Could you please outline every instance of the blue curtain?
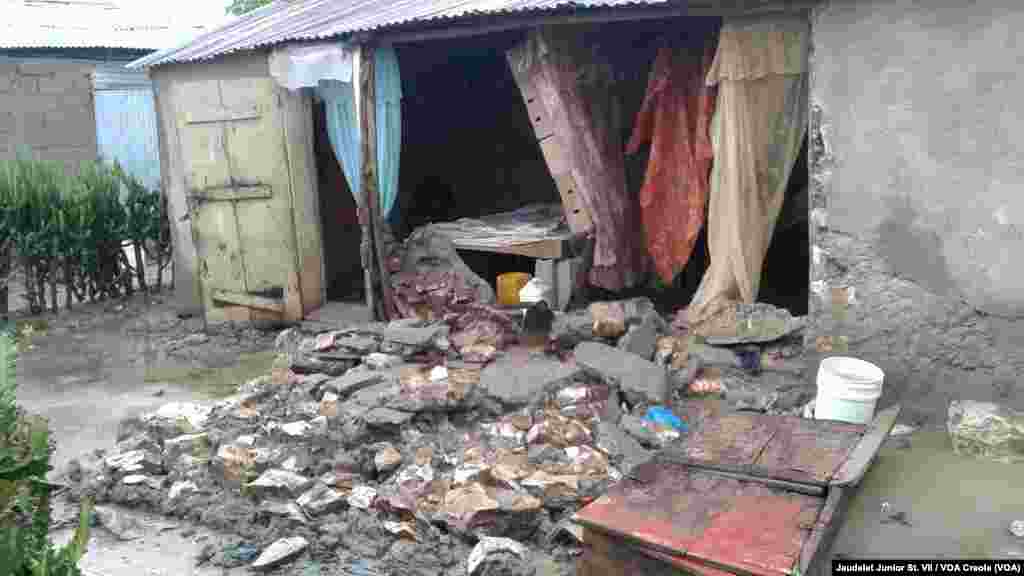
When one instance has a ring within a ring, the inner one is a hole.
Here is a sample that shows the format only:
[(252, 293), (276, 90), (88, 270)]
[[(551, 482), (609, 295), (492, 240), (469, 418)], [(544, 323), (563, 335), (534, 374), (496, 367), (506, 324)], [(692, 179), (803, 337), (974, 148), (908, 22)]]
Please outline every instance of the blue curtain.
[[(379, 206), (382, 217), (389, 218), (394, 208), (397, 197), (401, 142), (401, 84), (397, 55), (391, 46), (378, 48), (375, 52), (376, 123)], [(354, 83), (345, 83), (333, 80), (319, 82), (318, 95), (325, 101), (328, 136), (333, 149), (357, 203), (362, 205), (361, 177), (361, 139), (355, 109)]]

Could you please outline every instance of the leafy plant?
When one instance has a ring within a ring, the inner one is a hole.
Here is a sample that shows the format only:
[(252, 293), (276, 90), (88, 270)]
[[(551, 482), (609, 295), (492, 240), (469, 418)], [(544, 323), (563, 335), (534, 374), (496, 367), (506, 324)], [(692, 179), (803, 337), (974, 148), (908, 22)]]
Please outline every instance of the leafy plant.
[[(142, 256), (145, 251), (161, 272), (156, 288), (162, 284), (162, 270), (170, 260), (170, 228), (166, 218), (162, 193), (146, 188), (117, 165), (94, 162), (83, 163), (75, 176), (66, 175), (63, 164), (21, 158), (0, 163), (0, 299), (0, 316), (6, 314), (6, 285), (16, 264), (24, 278), (26, 296), (31, 312), (39, 313), (48, 306), (54, 313), (58, 308), (59, 287), (63, 285), (66, 307), (70, 308), (74, 299), (79, 301), (112, 298), (132, 292), (136, 287), (147, 290)], [(121, 248), (126, 239), (135, 246), (134, 258), (127, 258)]]
[(0, 567), (2, 576), (80, 576), (77, 564), (85, 552), (88, 541), (92, 507), (90, 502), (82, 502), (78, 527), (71, 543), (59, 549), (54, 547), (48, 536), (50, 521), (50, 486), (44, 479), (50, 468), (49, 460), (52, 452), (45, 420), (26, 416), (17, 408), (15, 393), (16, 388), (14, 364), (16, 354), (13, 341), (8, 333), (0, 330)]

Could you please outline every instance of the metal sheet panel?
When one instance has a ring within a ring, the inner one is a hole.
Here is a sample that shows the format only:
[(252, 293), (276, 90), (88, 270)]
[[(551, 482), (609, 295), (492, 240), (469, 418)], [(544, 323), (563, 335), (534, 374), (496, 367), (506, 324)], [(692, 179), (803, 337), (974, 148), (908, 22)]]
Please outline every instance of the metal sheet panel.
[(179, 62), (198, 61), (229, 53), (274, 45), (289, 41), (324, 39), (357, 32), (365, 32), (414, 23), (444, 23), (467, 17), (552, 12), (556, 10), (671, 6), (669, 0), (394, 0), (384, 2), (374, 0), (306, 0), (302, 1), (280, 1), (246, 15), (220, 28), (199, 36), (185, 46), (156, 52), (133, 63), (132, 67), (144, 67)]
[(134, 88), (125, 90), (100, 90), (95, 93), (95, 116), (98, 153), (105, 160), (118, 162), (122, 167), (150, 190), (160, 189), (161, 181), (159, 147), (154, 95), (151, 88)]
[(70, 0), (58, 2), (33, 2), (25, 0), (5, 0), (0, 8), (0, 48), (13, 49), (38, 48), (111, 48), (152, 50), (170, 48), (188, 41), (210, 27), (203, 14), (190, 14), (168, 8), (154, 7), (150, 3), (104, 2), (85, 2)]

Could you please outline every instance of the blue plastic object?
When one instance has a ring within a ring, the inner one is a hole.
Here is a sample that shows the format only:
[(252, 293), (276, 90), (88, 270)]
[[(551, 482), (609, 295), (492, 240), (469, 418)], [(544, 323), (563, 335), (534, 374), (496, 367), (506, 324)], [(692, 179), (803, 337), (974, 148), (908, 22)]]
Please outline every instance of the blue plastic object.
[(670, 427), (683, 432), (687, 432), (687, 424), (670, 410), (661, 406), (655, 406), (649, 408), (644, 418), (645, 421), (655, 424)]

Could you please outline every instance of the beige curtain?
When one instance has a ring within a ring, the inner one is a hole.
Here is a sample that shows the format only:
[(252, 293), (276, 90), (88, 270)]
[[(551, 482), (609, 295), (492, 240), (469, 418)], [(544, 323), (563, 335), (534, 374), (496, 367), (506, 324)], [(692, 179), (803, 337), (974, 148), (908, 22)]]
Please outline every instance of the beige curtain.
[(707, 230), (711, 262), (689, 309), (690, 325), (696, 329), (725, 310), (735, 309), (735, 304), (756, 301), (763, 264), (782, 205), (788, 179), (806, 131), (808, 108), (807, 48), (810, 28), (806, 16), (781, 16), (772, 18), (728, 20), (723, 27), (716, 56), (706, 80), (708, 85), (718, 85), (718, 99), (711, 127), (714, 162), (712, 169)]

